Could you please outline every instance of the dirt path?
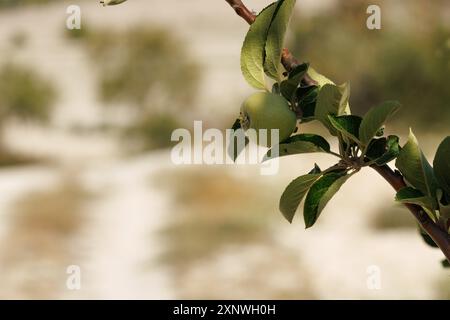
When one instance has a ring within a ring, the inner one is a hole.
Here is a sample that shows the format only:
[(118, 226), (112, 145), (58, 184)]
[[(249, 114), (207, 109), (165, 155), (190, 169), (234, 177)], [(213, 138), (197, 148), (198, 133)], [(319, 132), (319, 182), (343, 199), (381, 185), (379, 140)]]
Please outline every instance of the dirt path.
[(151, 176), (167, 166), (164, 160), (168, 153), (158, 153), (150, 155), (142, 156), (136, 159), (120, 161), (101, 166), (89, 168), (83, 175), (84, 184), (88, 189), (101, 194), (94, 202), (88, 211), (91, 219), (85, 232), (82, 236), (82, 246), (85, 250), (85, 254), (81, 254), (85, 262), (81, 263), (83, 282), (87, 284), (78, 294), (85, 297), (89, 296), (101, 299), (163, 299), (172, 297), (167, 275), (165, 270), (156, 263), (161, 247), (158, 238), (158, 231), (164, 224), (167, 211), (167, 197), (152, 181)]
[(31, 191), (42, 188), (46, 188), (53, 185), (57, 179), (58, 176), (49, 168), (41, 167), (29, 167), (27, 168), (18, 168), (14, 169), (6, 168), (0, 170), (0, 238), (2, 237), (8, 228), (8, 223), (10, 218), (9, 214), (11, 211), (15, 201), (24, 194), (26, 194)]

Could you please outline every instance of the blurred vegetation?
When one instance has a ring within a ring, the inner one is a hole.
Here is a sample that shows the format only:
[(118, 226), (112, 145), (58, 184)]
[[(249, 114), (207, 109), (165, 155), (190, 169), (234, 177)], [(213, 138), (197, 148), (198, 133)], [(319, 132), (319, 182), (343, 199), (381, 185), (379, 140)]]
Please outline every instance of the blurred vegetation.
[(28, 35), (25, 31), (19, 30), (15, 32), (14, 32), (10, 38), (10, 42), (15, 49), (21, 49), (26, 46), (26, 45), (28, 41), (29, 40)]
[(168, 113), (158, 113), (143, 118), (130, 127), (128, 129), (125, 133), (125, 138), (129, 141), (134, 141), (134, 148), (137, 150), (151, 150), (165, 148), (177, 142), (171, 142), (171, 136), (173, 131), (184, 126), (175, 116)]
[(51, 113), (51, 109), (56, 97), (56, 92), (52, 84), (29, 68), (24, 66), (10, 64), (6, 64), (0, 68), (0, 124), (8, 118), (17, 118), (21, 120), (30, 120), (47, 121)]
[(123, 104), (133, 107), (128, 113), (133, 119), (131, 125), (125, 130), (128, 145), (130, 137), (138, 139), (138, 144), (146, 149), (167, 147), (171, 145), (170, 134), (174, 128), (179, 127), (191, 114), (197, 95), (200, 77), (200, 68), (196, 61), (189, 55), (186, 45), (171, 32), (163, 28), (152, 26), (139, 26), (124, 31), (83, 29), (78, 32), (68, 31), (68, 39), (83, 40), (98, 71), (100, 98), (104, 103), (118, 105)]
[(51, 82), (44, 78), (28, 67), (14, 64), (5, 64), (0, 69), (0, 165), (24, 164), (34, 160), (24, 155), (17, 155), (7, 150), (3, 143), (1, 134), (7, 121), (13, 119), (24, 121), (30, 121), (47, 122), (51, 114), (52, 108), (56, 98), (56, 90)]
[(68, 39), (75, 40), (79, 39), (82, 40), (86, 39), (89, 34), (89, 30), (90, 30), (84, 23), (80, 29), (74, 28), (76, 29), (71, 29), (65, 28), (64, 31), (65, 35)]
[(271, 236), (275, 233), (273, 219), (279, 217), (273, 214), (276, 204), (276, 195), (260, 181), (255, 181), (255, 177), (248, 179), (236, 178), (222, 169), (214, 168), (185, 169), (159, 173), (155, 180), (163, 183), (171, 191), (173, 198), (172, 215), (170, 222), (161, 233), (162, 241), (165, 245), (161, 254), (161, 262), (170, 267), (176, 288), (177, 299), (244, 299), (250, 296), (257, 299), (308, 299), (317, 298), (310, 272), (303, 264), (298, 251), (292, 251), (281, 245)]
[(389, 205), (386, 207), (384, 207), (377, 212), (370, 223), (373, 228), (380, 231), (396, 229), (404, 229), (417, 230), (417, 224), (407, 209), (399, 205), (393, 206)]
[(82, 226), (83, 220), (81, 213), (83, 202), (88, 195), (73, 178), (66, 178), (61, 184), (49, 190), (32, 192), (19, 199), (16, 203), (15, 211), (11, 217), (10, 228), (4, 240), (0, 257), (0, 279), (3, 284), (9, 291), (1, 293), (10, 298), (16, 295), (22, 298), (55, 298), (64, 287), (66, 275), (63, 271), (70, 262), (71, 242)]
[[(62, 183), (55, 188), (47, 191), (40, 191), (29, 194), (17, 202), (16, 212), (14, 216), (14, 227), (19, 230), (16, 234), (30, 235), (34, 233), (33, 237), (39, 238), (41, 235), (43, 241), (51, 237), (70, 237), (81, 225), (82, 219), (80, 219), (81, 202), (87, 195), (75, 181), (67, 180)], [(29, 245), (38, 245), (31, 243)]]
[(107, 103), (120, 101), (129, 102), (139, 108), (146, 108), (153, 110), (158, 107), (174, 111), (182, 111), (191, 108), (197, 91), (198, 66), (189, 56), (183, 43), (167, 30), (157, 27), (139, 26), (123, 32), (103, 31), (88, 33), (88, 43), (90, 51), (100, 69), (100, 90), (101, 98)]
[[(270, 221), (273, 211), (273, 202), (269, 192), (264, 196), (264, 188), (245, 180), (238, 180), (225, 172), (214, 168), (206, 169), (193, 169), (180, 172), (176, 171), (167, 176), (167, 172), (161, 173), (164, 177), (164, 184), (170, 189), (174, 196), (173, 221), (162, 234), (166, 240), (167, 248), (162, 260), (174, 266), (184, 267), (200, 259), (206, 259), (226, 246), (236, 244), (242, 244), (267, 239)], [(251, 201), (257, 197), (260, 201)], [(224, 199), (233, 199), (233, 201), (224, 201)], [(157, 182), (163, 180), (158, 178)]]
[(450, 91), (448, 87), (450, 80), (450, 31), (440, 13), (443, 7), (449, 6), (449, 1), (420, 1), (414, 0), (406, 2), (384, 1), (377, 1), (381, 8), (382, 30), (370, 30), (366, 28), (366, 10), (371, 1), (365, 0), (341, 0), (333, 10), (328, 10), (312, 17), (300, 16), (293, 20), (294, 40), (289, 46), (297, 57), (309, 62), (321, 73), (340, 83), (350, 81), (352, 89), (351, 103), (353, 111), (358, 114), (363, 114), (371, 107), (385, 100), (399, 100), (404, 107), (396, 118), (397, 123), (429, 130), (438, 130), (447, 129), (450, 122)]
[(450, 275), (448, 271), (444, 271), (444, 275), (439, 277), (436, 282), (436, 299), (450, 300)]
[(6, 8), (10, 8), (15, 7), (26, 5), (42, 5), (47, 4), (51, 2), (55, 2), (57, 0), (1, 0), (0, 3), (0, 9)]
[(46, 159), (42, 157), (36, 157), (26, 154), (22, 154), (2, 148), (0, 151), (0, 167), (14, 166), (25, 165), (44, 163), (48, 164), (52, 160)]

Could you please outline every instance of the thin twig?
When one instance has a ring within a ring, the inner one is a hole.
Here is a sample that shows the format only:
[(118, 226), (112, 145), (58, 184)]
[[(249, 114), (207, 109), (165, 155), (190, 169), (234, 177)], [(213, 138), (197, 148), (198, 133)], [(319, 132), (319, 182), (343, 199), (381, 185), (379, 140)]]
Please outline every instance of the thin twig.
[(341, 159), (344, 159), (341, 155), (336, 152), (330, 151), (326, 152), (337, 157)]
[[(404, 204), (414, 216), (418, 222), (421, 226), (428, 234), (439, 247), (442, 251), (446, 257), (450, 263), (450, 235), (446, 231), (441, 229), (438, 225), (433, 222), (426, 212), (419, 206), (411, 204)], [(397, 191), (407, 186), (401, 173), (397, 171), (393, 171), (390, 167), (386, 165), (382, 166), (372, 165), (371, 167), (375, 170)]]

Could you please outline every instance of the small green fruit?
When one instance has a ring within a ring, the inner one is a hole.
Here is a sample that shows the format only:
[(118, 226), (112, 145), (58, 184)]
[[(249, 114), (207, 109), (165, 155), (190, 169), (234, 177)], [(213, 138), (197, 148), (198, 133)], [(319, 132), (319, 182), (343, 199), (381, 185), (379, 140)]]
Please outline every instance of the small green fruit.
[[(296, 127), (296, 117), (294, 112), (290, 110), (287, 100), (280, 95), (264, 92), (259, 92), (252, 95), (243, 102), (241, 109), (241, 124), (244, 130), (253, 129), (257, 130), (257, 136), (260, 129), (267, 129), (267, 146), (270, 147), (270, 146), (286, 139), (293, 133)], [(271, 141), (271, 129), (279, 129), (279, 141)], [(260, 142), (259, 135), (256, 142), (259, 144), (265, 144), (263, 138)]]

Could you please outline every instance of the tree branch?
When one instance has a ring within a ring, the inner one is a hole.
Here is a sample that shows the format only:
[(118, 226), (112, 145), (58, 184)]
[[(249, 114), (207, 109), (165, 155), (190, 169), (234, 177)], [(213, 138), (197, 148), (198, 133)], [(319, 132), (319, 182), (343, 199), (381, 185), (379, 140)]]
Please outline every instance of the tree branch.
[[(417, 221), (439, 247), (442, 251), (449, 262), (450, 262), (450, 236), (446, 230), (442, 230), (438, 225), (434, 223), (428, 215), (424, 212), (420, 206), (409, 204), (404, 204), (414, 216)], [(380, 166), (372, 165), (371, 167), (375, 170), (397, 191), (406, 186), (402, 175), (398, 172), (392, 170), (388, 165)], [(252, 24), (255, 20), (256, 16), (243, 4), (241, 0), (225, 0), (235, 11), (238, 15), (244, 19), (248, 24)], [(299, 64), (298, 60), (286, 48), (282, 50), (281, 62), (285, 69), (289, 72)], [(309, 75), (305, 75), (303, 80), (305, 84), (317, 84)]]
[[(439, 247), (442, 251), (449, 262), (450, 262), (450, 235), (446, 231), (441, 229), (437, 224), (433, 222), (426, 212), (419, 206), (411, 204), (404, 204), (414, 216), (418, 222), (421, 226), (428, 234)], [(380, 166), (372, 165), (371, 167), (375, 170), (397, 191), (407, 186), (401, 173), (397, 171), (393, 171), (388, 165)]]
[(252, 24), (254, 21), (256, 17), (242, 2), (241, 0), (225, 0), (235, 11), (238, 15), (244, 19), (248, 24)]

